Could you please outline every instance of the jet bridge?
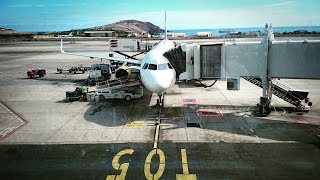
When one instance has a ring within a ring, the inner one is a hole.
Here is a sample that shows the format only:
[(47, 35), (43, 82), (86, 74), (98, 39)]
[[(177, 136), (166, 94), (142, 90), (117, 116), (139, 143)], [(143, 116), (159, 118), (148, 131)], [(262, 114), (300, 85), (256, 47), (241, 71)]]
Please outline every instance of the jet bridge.
[[(251, 82), (255, 82), (259, 81), (259, 87), (262, 87), (261, 108), (262, 114), (266, 114), (270, 105), (272, 93), (284, 99), (288, 102), (295, 105), (300, 109), (306, 109), (306, 106), (301, 106), (296, 101), (301, 99), (291, 96), (286, 96), (290, 88), (286, 88), (283, 92), (277, 85), (273, 86), (272, 78), (308, 79), (320, 79), (320, 41), (311, 40), (293, 41), (275, 41), (271, 25), (266, 25), (264, 34), (262, 38), (261, 42), (235, 42), (213, 43), (191, 44), (182, 44), (181, 46), (186, 55), (185, 62), (185, 72), (178, 74), (180, 80), (187, 80), (211, 78), (236, 79), (242, 77)], [(298, 97), (300, 93), (295, 92)], [(309, 100), (305, 97), (306, 102)]]

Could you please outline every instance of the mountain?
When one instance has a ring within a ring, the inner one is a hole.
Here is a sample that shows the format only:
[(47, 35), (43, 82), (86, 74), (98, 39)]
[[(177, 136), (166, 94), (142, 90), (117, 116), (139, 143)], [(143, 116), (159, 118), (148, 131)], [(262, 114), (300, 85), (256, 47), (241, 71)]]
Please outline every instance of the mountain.
[(33, 34), (22, 32), (16, 31), (11, 29), (1, 28), (0, 29), (0, 42), (7, 41), (29, 41), (33, 39)]
[(151, 34), (158, 34), (164, 32), (164, 30), (153, 24), (149, 22), (144, 22), (136, 20), (124, 20), (112, 24), (90, 28), (90, 30), (108, 30), (121, 31), (131, 33), (138, 33), (147, 32)]
[(28, 33), (19, 32), (11, 29), (1, 28), (0, 29), (0, 35), (15, 35), (28, 34)]

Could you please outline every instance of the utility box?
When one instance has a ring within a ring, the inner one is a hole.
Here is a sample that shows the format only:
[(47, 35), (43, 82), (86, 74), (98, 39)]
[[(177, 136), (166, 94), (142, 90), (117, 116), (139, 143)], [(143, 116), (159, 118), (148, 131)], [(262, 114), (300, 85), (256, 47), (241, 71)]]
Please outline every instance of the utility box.
[(227, 90), (233, 90), (237, 91), (240, 90), (240, 78), (229, 78), (231, 79), (227, 79)]
[(141, 46), (142, 40), (140, 39), (110, 39), (109, 41), (110, 47), (110, 51), (114, 51), (129, 52), (136, 52), (141, 50)]

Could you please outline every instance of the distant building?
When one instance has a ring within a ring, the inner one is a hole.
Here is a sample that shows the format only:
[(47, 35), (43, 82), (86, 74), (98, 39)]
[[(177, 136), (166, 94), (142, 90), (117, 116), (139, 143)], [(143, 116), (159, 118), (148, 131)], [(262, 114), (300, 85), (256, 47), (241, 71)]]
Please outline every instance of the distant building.
[[(170, 37), (173, 38), (175, 37), (175, 33), (173, 32), (167, 32), (167, 37), (170, 38)], [(165, 34), (163, 34), (162, 33), (161, 38), (164, 38)]]
[(151, 34), (150, 34), (147, 32), (144, 32), (140, 33), (139, 37), (146, 38), (151, 38)]
[(233, 35), (234, 36), (241, 36), (242, 33), (237, 31), (231, 31), (226, 34), (231, 36)]
[(127, 35), (127, 37), (131, 37), (146, 38), (151, 38), (152, 37), (151, 34), (150, 34), (147, 32), (143, 32), (141, 33), (131, 33)]
[(175, 33), (175, 37), (181, 38), (185, 38), (186, 37), (186, 33)]
[(250, 32), (245, 32), (245, 35), (251, 37), (257, 37), (261, 34), (259, 32), (255, 31), (248, 31)]
[(116, 35), (115, 31), (85, 31), (84, 33), (86, 37), (112, 37), (116, 36)]
[(137, 33), (130, 33), (126, 36), (129, 37), (139, 37), (139, 34)]
[(173, 32), (167, 32), (167, 37), (175, 37), (175, 33)]
[(210, 32), (197, 32), (196, 36), (201, 37), (212, 37), (212, 33)]

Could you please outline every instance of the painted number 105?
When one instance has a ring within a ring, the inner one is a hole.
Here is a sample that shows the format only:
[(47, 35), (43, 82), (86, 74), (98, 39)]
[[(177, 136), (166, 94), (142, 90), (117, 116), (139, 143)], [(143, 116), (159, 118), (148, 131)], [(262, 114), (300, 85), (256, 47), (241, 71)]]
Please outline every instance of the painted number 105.
[[(163, 175), (165, 168), (165, 156), (164, 152), (160, 149), (153, 149), (147, 156), (145, 161), (144, 168), (144, 174), (146, 179), (150, 180), (154, 180), (161, 179), (159, 178)], [(121, 171), (119, 175), (108, 175), (105, 180), (124, 180), (129, 167), (129, 163), (127, 163), (119, 164), (119, 160), (121, 156), (126, 155), (132, 155), (135, 151), (131, 149), (126, 149), (121, 151), (115, 155), (112, 161), (112, 167), (116, 170), (117, 170)], [(182, 174), (176, 174), (176, 179), (179, 180), (195, 180), (197, 179), (196, 174), (189, 174), (189, 171), (187, 159), (186, 149), (181, 149), (182, 172)], [(151, 171), (151, 162), (154, 155), (156, 155), (156, 153), (159, 157), (159, 167), (156, 173), (152, 174)]]

